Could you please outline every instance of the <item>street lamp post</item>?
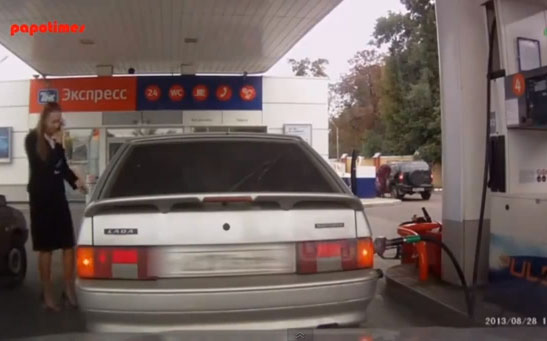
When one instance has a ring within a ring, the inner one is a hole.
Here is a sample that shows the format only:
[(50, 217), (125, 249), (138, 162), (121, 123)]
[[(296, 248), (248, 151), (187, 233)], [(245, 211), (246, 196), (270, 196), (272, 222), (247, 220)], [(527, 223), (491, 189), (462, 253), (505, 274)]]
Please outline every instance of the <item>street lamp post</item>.
[(337, 160), (338, 160), (340, 156), (339, 151), (339, 129), (337, 125), (336, 125), (332, 119), (331, 118), (330, 123), (335, 127), (336, 131), (336, 156)]
[(336, 129), (336, 146), (337, 160), (338, 160), (340, 156), (339, 151), (339, 128), (336, 126), (335, 125)]

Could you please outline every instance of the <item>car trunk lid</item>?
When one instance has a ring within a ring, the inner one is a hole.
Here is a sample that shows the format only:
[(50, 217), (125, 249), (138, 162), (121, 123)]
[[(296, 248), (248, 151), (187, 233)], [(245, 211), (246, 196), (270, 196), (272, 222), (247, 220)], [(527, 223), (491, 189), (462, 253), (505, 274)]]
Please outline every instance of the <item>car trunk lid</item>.
[(346, 195), (290, 194), (249, 194), (213, 195), (199, 196), (174, 196), (107, 200), (92, 204), (86, 211), (86, 215), (93, 218), (93, 245), (101, 247), (147, 247), (150, 266), (149, 275), (162, 278), (177, 277), (193, 277), (289, 273), (295, 273), (295, 246), (297, 242), (306, 241), (351, 239), (356, 238), (356, 210), (363, 209), (359, 199)]

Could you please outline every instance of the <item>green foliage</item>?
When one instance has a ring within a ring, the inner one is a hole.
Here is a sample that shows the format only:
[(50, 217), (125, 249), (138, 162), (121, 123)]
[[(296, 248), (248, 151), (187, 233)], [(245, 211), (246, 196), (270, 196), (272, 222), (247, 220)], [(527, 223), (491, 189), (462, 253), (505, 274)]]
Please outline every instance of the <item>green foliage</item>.
[[(389, 12), (387, 16), (378, 19), (375, 27), (374, 40), (370, 43), (371, 47), (357, 53), (349, 62), (351, 66), (350, 72), (342, 77), (340, 82), (330, 85), (328, 98), (330, 119), (329, 154), (335, 157), (338, 143), (340, 154), (350, 153), (355, 149), (368, 157), (378, 152), (385, 154), (412, 154), (429, 162), (437, 162), (441, 161), (440, 94), (435, 9), (433, 0), (401, 0), (407, 10), (406, 14)], [(326, 77), (325, 68), (329, 61), (321, 58), (312, 62), (308, 57), (300, 60), (290, 59), (289, 61), (296, 76)], [(376, 48), (387, 46), (387, 55), (381, 55)]]
[(323, 77), (327, 77), (327, 74), (325, 70), (327, 64), (329, 64), (328, 59), (320, 58), (312, 62), (309, 58), (305, 58), (300, 60), (291, 59), (287, 60), (291, 66), (292, 70), (296, 76), (304, 76)]
[(369, 158), (379, 151), (385, 149), (384, 144), (385, 143), (384, 138), (381, 133), (375, 130), (367, 130), (364, 135), (365, 142), (363, 143), (362, 152), (363, 156)]
[(328, 77), (328, 76), (325, 70), (325, 66), (329, 64), (328, 60), (323, 58), (319, 58), (311, 63), (311, 67), (310, 70), (311, 74), (315, 77)]
[(383, 89), (380, 110), (385, 126), (386, 149), (397, 154), (411, 154), (418, 152), (421, 157), (430, 162), (438, 162), (441, 158), (440, 99), (435, 7), (433, 3), (429, 0), (401, 0), (409, 12), (402, 14), (390, 13), (387, 17), (378, 19), (374, 35), (378, 46), (387, 44), (390, 52), (385, 61), (386, 66), (383, 81)]
[[(376, 129), (379, 119), (379, 104), (380, 100), (382, 67), (380, 63), (381, 57), (374, 49), (359, 51), (349, 62), (351, 66), (351, 72), (343, 76), (340, 82), (331, 87), (331, 112), (336, 113), (332, 119), (332, 125), (339, 128), (340, 152), (350, 154), (354, 149), (361, 152), (366, 141), (365, 133)], [(330, 155), (335, 155), (335, 134), (331, 134), (330, 147)]]

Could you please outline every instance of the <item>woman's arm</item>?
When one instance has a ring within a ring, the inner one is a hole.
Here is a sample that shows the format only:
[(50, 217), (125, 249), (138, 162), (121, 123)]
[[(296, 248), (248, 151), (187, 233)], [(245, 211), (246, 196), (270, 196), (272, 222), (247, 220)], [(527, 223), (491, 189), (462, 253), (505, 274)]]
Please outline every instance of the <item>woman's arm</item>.
[(54, 152), (56, 156), (55, 159), (61, 162), (61, 170), (63, 177), (68, 184), (74, 189), (78, 188), (77, 184), (78, 178), (70, 168), (66, 159), (65, 153), (64, 149), (60, 143), (56, 143), (55, 146)]
[(37, 148), (36, 133), (32, 131), (27, 134), (27, 135), (25, 139), (25, 149), (29, 163), (30, 167), (34, 169), (39, 165), (40, 160), (37, 152)]

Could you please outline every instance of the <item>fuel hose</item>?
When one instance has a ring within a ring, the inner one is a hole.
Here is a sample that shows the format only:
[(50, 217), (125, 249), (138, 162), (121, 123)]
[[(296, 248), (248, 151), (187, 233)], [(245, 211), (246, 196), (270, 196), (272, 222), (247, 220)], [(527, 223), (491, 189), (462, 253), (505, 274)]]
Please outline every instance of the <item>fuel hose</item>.
[(414, 235), (401, 238), (397, 238), (390, 240), (386, 242), (386, 247), (390, 248), (403, 243), (415, 243), (423, 241), (423, 242), (435, 244), (440, 247), (447, 254), (455, 268), (463, 289), (465, 297), (468, 316), (473, 318), (473, 303), (471, 293), (463, 272), (461, 267), (453, 253), (443, 242), (437, 239), (428, 236), (420, 235)]
[(473, 305), (472, 297), (462, 269), (456, 258), (451, 250), (441, 241), (431, 237), (420, 235), (420, 241), (424, 241), (428, 243), (432, 243), (440, 246), (443, 250), (449, 257), (455, 268), (463, 289), (465, 297), (468, 316), (472, 317), (474, 312)]
[(472, 278), (472, 311), (471, 315), (473, 316), (475, 299), (475, 293), (478, 281), (479, 264), (485, 217), (486, 198), (488, 183), (488, 175), (491, 157), (490, 152), (490, 121), (491, 99), (491, 86), (493, 63), (493, 52), (496, 27), (496, 18), (494, 18), (490, 28), (487, 73), (486, 102), (486, 112), (485, 153), (481, 199), (480, 214), (475, 249), (475, 253)]

